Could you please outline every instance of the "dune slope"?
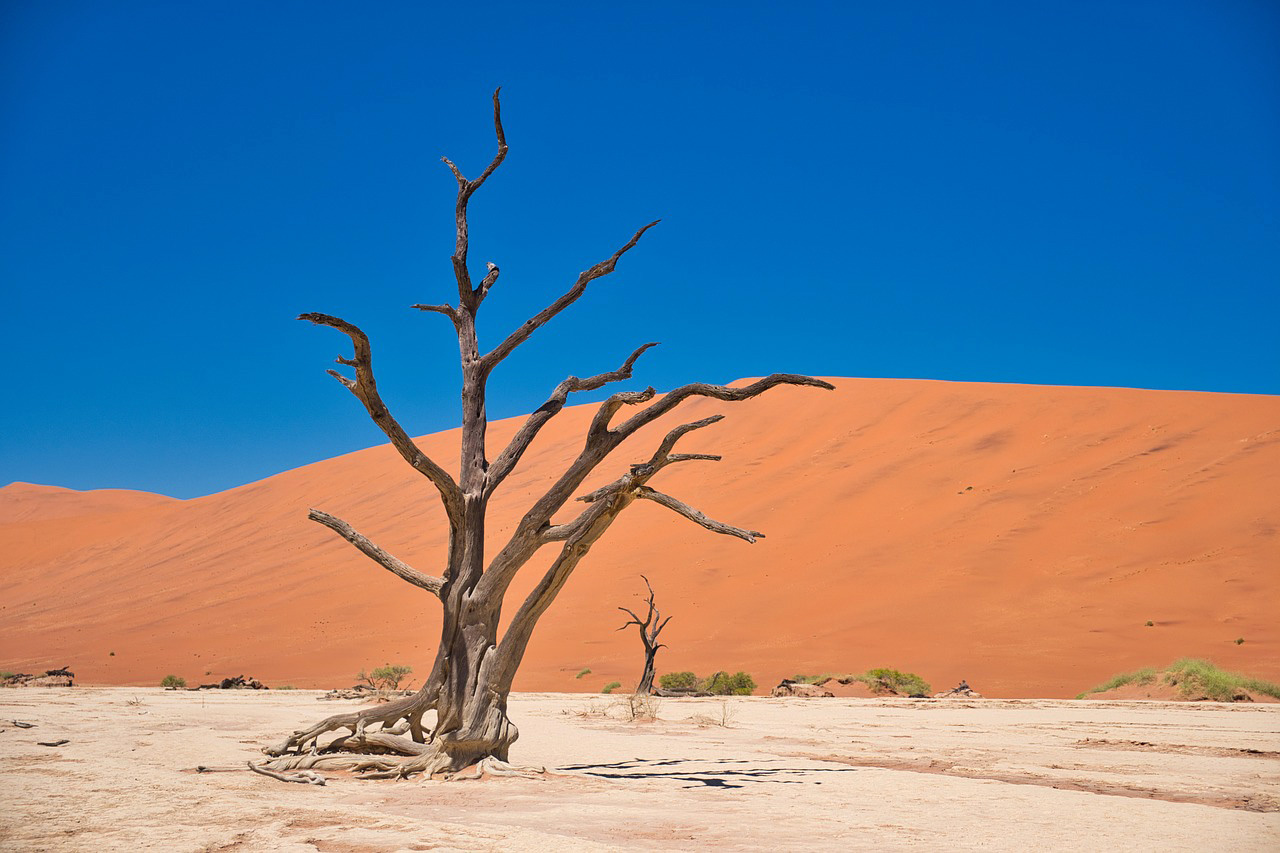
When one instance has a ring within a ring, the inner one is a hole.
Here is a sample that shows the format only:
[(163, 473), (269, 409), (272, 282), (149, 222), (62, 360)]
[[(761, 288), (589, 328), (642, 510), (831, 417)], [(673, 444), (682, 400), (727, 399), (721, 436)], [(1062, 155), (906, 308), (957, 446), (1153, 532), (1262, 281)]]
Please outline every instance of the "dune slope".
[[(633, 682), (640, 672), (640, 642), (616, 608), (635, 605), (647, 574), (670, 621), (658, 671), (746, 669), (765, 687), (797, 672), (851, 672), (882, 665), (918, 672), (941, 690), (964, 678), (986, 696), (1070, 697), (1116, 672), (1195, 655), (1262, 678), (1280, 679), (1274, 607), (1280, 596), (1280, 507), (1272, 494), (1280, 471), (1280, 397), (897, 380), (836, 379), (836, 392), (783, 388), (742, 404), (694, 400), (607, 459), (590, 489), (647, 457), (666, 427), (721, 411), (728, 419), (688, 437), (682, 451), (721, 453), (724, 462), (679, 465), (661, 474), (661, 487), (718, 519), (767, 533), (757, 545), (712, 534), (654, 504), (638, 501), (591, 552), (540, 625), (516, 686), (524, 690), (597, 690), (607, 681)], [(335, 513), (411, 565), (433, 572), (444, 554), (445, 532), (431, 486), (385, 445), (317, 463), (219, 494), (187, 501), (127, 493), (79, 493), (15, 484), (0, 490), (0, 667), (21, 672), (69, 664), (89, 684), (154, 684), (170, 672), (196, 682), (242, 673), (298, 687), (349, 684), (359, 669), (394, 661), (428, 669), (440, 626), (434, 599), (388, 574), (306, 516), (308, 506)], [(575, 454), (594, 406), (567, 408), (547, 428), (495, 499), (487, 538), (497, 549), (521, 511)], [(456, 457), (457, 431), (423, 437), (423, 449), (445, 465)], [(491, 426), (491, 456), (517, 428), (519, 419)], [(531, 564), (510, 595), (523, 597), (539, 570)]]

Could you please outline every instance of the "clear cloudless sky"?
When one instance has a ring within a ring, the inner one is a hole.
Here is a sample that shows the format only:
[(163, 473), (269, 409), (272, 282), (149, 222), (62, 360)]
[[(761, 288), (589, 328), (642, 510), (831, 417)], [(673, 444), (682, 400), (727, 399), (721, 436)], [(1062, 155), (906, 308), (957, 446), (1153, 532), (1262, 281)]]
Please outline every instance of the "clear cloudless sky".
[(340, 333), (296, 321), (299, 312), (326, 311), (362, 325), (372, 338), (383, 396), (414, 435), (458, 425), (457, 347), (445, 318), (409, 310), (411, 303), (457, 300), (449, 265), (455, 185), (440, 155), (475, 176), (494, 153), (489, 94), (501, 84), (510, 157), (472, 202), (472, 265), (497, 261), (503, 274), (481, 315), (482, 344), (494, 344), (652, 218), (663, 220), (618, 267), (499, 368), (491, 384), (490, 416), (517, 416), (537, 406), (560, 378), (612, 369), (640, 342), (664, 342), (641, 360), (634, 387), (732, 379), (775, 372), (1280, 394), (1280, 5), (1272, 0), (840, 3), (670, 2), (627, 3), (220, 2), (7, 0), (0, 4), (0, 282), (5, 363), (0, 419), (0, 485), (16, 479), (78, 488), (137, 488), (185, 497), (211, 493), (381, 441), (357, 402), (323, 372), (350, 345)]

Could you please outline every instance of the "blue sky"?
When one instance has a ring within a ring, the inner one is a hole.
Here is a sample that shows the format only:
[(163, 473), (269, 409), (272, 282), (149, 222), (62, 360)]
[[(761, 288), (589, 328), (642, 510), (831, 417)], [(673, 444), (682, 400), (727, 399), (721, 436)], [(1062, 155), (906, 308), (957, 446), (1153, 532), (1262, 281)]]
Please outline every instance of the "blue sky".
[(206, 494), (378, 442), (382, 435), (324, 369), (348, 348), (340, 334), (294, 320), (303, 310), (337, 314), (371, 334), (384, 397), (415, 435), (457, 425), (457, 348), (446, 320), (407, 307), (456, 297), (448, 263), (455, 187), (441, 154), (475, 175), (494, 153), (488, 95), (500, 83), (511, 156), (472, 202), (472, 261), (497, 261), (504, 274), (481, 315), (483, 341), (495, 343), (651, 218), (664, 222), (575, 306), (541, 331), (494, 375), (488, 411), (497, 418), (531, 410), (564, 375), (613, 369), (639, 342), (664, 342), (640, 361), (637, 387), (792, 371), (816, 374), (1280, 393), (1280, 50), (1280, 6), (1270, 2), (440, 4), (287, 2), (6, 2), (0, 6), (0, 266), (8, 387), (0, 407), (0, 484), (16, 479), (81, 488), (139, 488), (184, 497)]

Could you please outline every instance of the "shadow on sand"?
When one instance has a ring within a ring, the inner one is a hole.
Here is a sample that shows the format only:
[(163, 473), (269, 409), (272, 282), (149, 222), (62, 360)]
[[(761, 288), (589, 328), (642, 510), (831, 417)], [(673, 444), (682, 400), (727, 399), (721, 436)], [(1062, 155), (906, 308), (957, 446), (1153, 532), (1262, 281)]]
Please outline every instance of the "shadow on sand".
[[(566, 765), (556, 769), (563, 771), (576, 771), (603, 778), (618, 779), (665, 779), (692, 783), (681, 787), (692, 788), (700, 786), (725, 789), (741, 788), (750, 783), (809, 784), (821, 785), (822, 781), (803, 777), (824, 773), (850, 772), (859, 769), (851, 767), (761, 767), (762, 761), (731, 759), (638, 759), (610, 763)], [(735, 767), (731, 765), (751, 765), (748, 767)]]

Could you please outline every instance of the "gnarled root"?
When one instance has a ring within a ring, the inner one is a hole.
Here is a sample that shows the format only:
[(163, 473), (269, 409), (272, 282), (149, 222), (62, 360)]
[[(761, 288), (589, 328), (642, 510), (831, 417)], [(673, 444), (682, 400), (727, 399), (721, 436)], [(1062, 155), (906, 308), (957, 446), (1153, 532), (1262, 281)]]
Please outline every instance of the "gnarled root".
[(248, 762), (248, 767), (251, 771), (285, 782), (294, 782), (321, 786), (325, 786), (325, 778), (314, 772), (307, 770), (291, 773), (282, 773)]
[(488, 755), (475, 764), (469, 771), (465, 770), (446, 777), (448, 781), (461, 781), (478, 780), (485, 776), (531, 778), (541, 778), (547, 774), (545, 767), (517, 766)]
[(307, 729), (295, 731), (278, 746), (264, 747), (262, 751), (269, 756), (281, 756), (306, 749), (309, 745), (314, 749), (315, 742), (322, 734), (347, 727), (355, 737), (364, 737), (368, 725), (381, 722), (382, 731), (401, 734), (409, 730), (415, 742), (422, 743), (427, 739), (422, 724), (422, 716), (435, 705), (435, 698), (424, 691), (414, 695), (385, 704), (332, 716)]
[(317, 768), (355, 772), (367, 779), (405, 779), (421, 774), (424, 779), (440, 778), (446, 781), (460, 781), (480, 779), (486, 776), (503, 777), (540, 778), (548, 772), (544, 768), (515, 766), (489, 755), (464, 759), (450, 754), (440, 743), (422, 744), (399, 736), (377, 732), (339, 738), (322, 749), (299, 755), (284, 756), (254, 767), (258, 772), (271, 771), (276, 774), (310, 772)]

